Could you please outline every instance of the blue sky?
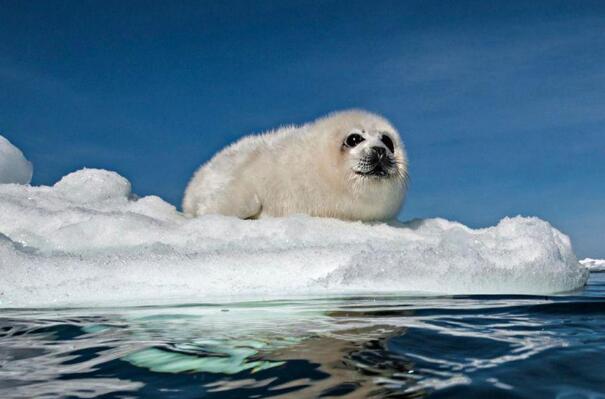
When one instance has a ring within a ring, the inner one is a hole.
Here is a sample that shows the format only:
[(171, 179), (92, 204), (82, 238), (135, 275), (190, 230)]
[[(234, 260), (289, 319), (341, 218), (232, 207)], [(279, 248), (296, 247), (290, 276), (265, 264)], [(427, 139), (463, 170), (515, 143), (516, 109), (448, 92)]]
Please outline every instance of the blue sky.
[(52, 184), (66, 173), (85, 166), (113, 169), (130, 179), (137, 194), (156, 194), (179, 206), (184, 188), (194, 169), (223, 146), (243, 135), (291, 123), (302, 123), (329, 112), (354, 106), (386, 115), (399, 129), (406, 143), (411, 163), (411, 187), (401, 219), (441, 216), (476, 227), (492, 225), (504, 216), (535, 215), (546, 219), (571, 236), (578, 256), (605, 257), (605, 2), (427, 1), (288, 1), (264, 2), (8, 1), (0, 0), (0, 132), (23, 150), (34, 164), (34, 184)]

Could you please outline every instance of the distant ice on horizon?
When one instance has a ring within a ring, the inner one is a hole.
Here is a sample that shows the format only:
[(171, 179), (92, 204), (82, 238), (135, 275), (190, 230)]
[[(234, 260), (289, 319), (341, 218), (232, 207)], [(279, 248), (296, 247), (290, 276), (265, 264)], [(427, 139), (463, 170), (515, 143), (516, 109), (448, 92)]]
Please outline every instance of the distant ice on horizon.
[(29, 184), (31, 180), (33, 172), (33, 165), (25, 157), (22, 152), (4, 137), (0, 134), (0, 184), (14, 183), (19, 184)]
[(576, 259), (568, 237), (543, 220), (531, 217), (504, 218), (495, 227), (472, 229), (459, 223), (437, 218), (393, 224), (371, 224), (298, 216), (250, 221), (216, 215), (190, 219), (157, 196), (138, 197), (132, 194), (130, 181), (114, 172), (95, 169), (82, 169), (64, 177), (53, 186), (0, 184), (0, 307), (37, 307), (66, 305), (91, 306), (225, 300), (276, 298), (315, 295), (397, 293), (401, 295), (434, 294), (546, 294), (576, 290), (586, 283), (589, 273)]
[(605, 259), (598, 259), (586, 258), (582, 260), (579, 262), (589, 270), (593, 272), (596, 272), (605, 271)]

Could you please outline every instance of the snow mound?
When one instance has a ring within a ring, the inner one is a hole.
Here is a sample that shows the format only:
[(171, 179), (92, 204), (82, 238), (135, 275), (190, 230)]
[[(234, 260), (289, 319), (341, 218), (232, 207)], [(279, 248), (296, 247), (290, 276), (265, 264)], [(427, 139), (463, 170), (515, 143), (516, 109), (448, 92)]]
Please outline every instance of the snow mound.
[(113, 199), (126, 198), (130, 195), (131, 189), (131, 184), (127, 179), (114, 172), (96, 169), (85, 169), (66, 175), (58, 182), (53, 187), (55, 192), (62, 197), (71, 201), (84, 204), (89, 203), (101, 202)]
[(582, 260), (579, 262), (589, 270), (589, 271), (594, 272), (600, 272), (605, 271), (605, 259), (598, 259), (586, 258)]
[(29, 184), (31, 180), (33, 172), (33, 166), (24, 156), (22, 152), (4, 137), (0, 135), (0, 184), (14, 183), (21, 184)]
[(248, 221), (216, 215), (190, 219), (156, 196), (138, 198), (130, 193), (130, 183), (118, 174), (102, 170), (84, 169), (66, 176), (53, 186), (0, 185), (0, 307), (164, 303), (168, 301), (211, 301), (215, 298), (276, 297), (394, 292), (412, 295), (420, 293), (460, 294), (543, 294), (575, 290), (585, 285), (589, 272), (576, 261), (569, 238), (538, 218), (505, 218), (494, 227), (473, 230), (461, 224), (441, 219), (416, 220), (400, 224), (369, 224), (299, 216)]

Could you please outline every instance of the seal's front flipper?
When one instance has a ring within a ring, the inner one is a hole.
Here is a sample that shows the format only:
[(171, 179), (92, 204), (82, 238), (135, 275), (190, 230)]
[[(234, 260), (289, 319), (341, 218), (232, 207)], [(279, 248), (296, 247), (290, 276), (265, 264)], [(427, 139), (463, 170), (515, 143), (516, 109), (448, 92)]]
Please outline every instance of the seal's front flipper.
[(262, 203), (256, 214), (253, 215), (245, 218), (247, 220), (255, 220), (259, 218), (262, 212)]
[(242, 197), (239, 204), (234, 207), (235, 214), (238, 218), (245, 219), (258, 219), (262, 211), (262, 204), (257, 194), (253, 194), (248, 196)]

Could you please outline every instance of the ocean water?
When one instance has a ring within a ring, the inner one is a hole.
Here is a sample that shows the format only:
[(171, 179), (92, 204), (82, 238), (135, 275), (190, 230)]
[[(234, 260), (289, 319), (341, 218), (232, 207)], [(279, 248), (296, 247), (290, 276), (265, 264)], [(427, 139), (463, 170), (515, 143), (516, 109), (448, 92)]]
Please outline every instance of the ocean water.
[(386, 295), (351, 297), (309, 297), (296, 299), (231, 303), (194, 303), (139, 307), (31, 309), (0, 309), (0, 398), (255, 398), (270, 397), (315, 398), (319, 397), (474, 398), (605, 398), (605, 273), (592, 273), (587, 286), (580, 291), (558, 296), (497, 295), (418, 297)]

